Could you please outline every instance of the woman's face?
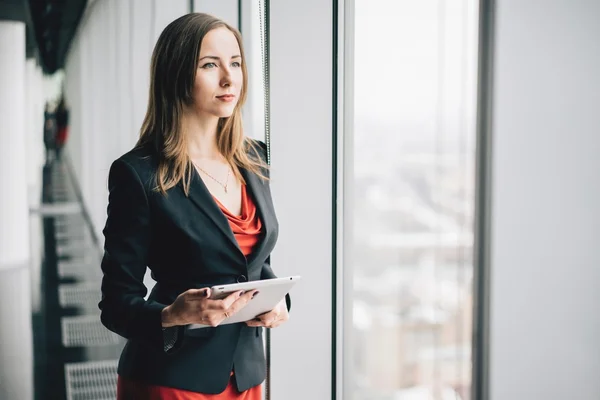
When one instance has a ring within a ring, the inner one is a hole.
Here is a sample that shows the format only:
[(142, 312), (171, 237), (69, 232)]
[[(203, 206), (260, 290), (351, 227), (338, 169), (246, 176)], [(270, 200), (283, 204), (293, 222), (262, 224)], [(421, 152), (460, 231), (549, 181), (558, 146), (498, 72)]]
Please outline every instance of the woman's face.
[(212, 30), (206, 34), (201, 43), (198, 67), (196, 74), (194, 88), (194, 101), (196, 111), (202, 114), (206, 114), (222, 118), (231, 116), (236, 105), (238, 103), (243, 84), (242, 59), (238, 43), (232, 32), (223, 26)]

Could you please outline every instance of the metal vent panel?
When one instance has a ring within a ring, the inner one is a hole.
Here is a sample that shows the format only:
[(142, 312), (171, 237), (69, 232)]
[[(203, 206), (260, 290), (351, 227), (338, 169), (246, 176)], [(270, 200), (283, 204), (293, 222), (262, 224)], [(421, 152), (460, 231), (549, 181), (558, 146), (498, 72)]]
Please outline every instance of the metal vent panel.
[(119, 336), (105, 328), (101, 323), (98, 316), (89, 316), (79, 316), (65, 317), (61, 318), (62, 337), (63, 346), (68, 347), (86, 347), (112, 345), (116, 345), (120, 343)]
[(72, 239), (83, 238), (86, 232), (83, 226), (75, 226), (71, 227), (55, 227), (55, 237), (58, 239)]
[(85, 280), (99, 280), (102, 276), (100, 266), (100, 262), (94, 263), (87, 259), (85, 260), (78, 260), (75, 262), (71, 260), (64, 262), (59, 262), (58, 267), (58, 274), (60, 278), (73, 278)]
[(57, 248), (61, 248), (61, 250), (68, 248), (72, 248), (87, 247), (94, 246), (87, 237), (78, 237), (68, 238), (64, 238), (56, 239)]
[(86, 256), (90, 251), (90, 247), (81, 247), (77, 248), (73, 247), (57, 247), (56, 252), (59, 257), (81, 258)]
[(61, 240), (62, 243), (57, 243), (56, 250), (58, 254), (70, 254), (80, 252), (83, 250), (87, 250), (91, 248), (93, 244), (83, 239), (72, 239), (70, 240)]
[(82, 227), (81, 229), (73, 230), (57, 229), (55, 232), (55, 236), (57, 240), (69, 240), (76, 239), (74, 240), (85, 238), (86, 232)]
[(67, 400), (116, 400), (117, 374), (117, 360), (111, 360), (107, 361), (102, 361), (75, 363), (65, 364), (65, 379), (67, 396)]
[(101, 298), (100, 283), (92, 283), (64, 284), (59, 286), (59, 300), (60, 306), (64, 308), (75, 307), (91, 312), (98, 312), (99, 310), (97, 305)]

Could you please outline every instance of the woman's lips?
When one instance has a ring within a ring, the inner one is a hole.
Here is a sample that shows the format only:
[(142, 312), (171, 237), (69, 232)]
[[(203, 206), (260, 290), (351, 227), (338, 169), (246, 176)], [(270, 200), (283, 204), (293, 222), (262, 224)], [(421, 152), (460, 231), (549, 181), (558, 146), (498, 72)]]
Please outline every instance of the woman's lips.
[(217, 96), (218, 99), (222, 101), (228, 102), (232, 102), (231, 101), (236, 98), (235, 97), (234, 95), (224, 95), (220, 96)]

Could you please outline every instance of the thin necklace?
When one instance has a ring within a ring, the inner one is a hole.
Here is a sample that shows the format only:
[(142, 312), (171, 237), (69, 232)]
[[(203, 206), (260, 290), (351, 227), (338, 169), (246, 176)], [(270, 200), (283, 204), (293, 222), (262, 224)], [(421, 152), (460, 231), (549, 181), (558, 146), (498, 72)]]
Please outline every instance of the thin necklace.
[(224, 188), (225, 193), (228, 193), (228, 184), (230, 173), (230, 168), (228, 168), (227, 172), (227, 176), (226, 180), (224, 184), (206, 171), (197, 165), (196, 163), (192, 162), (196, 167), (210, 178), (216, 182), (221, 186)]

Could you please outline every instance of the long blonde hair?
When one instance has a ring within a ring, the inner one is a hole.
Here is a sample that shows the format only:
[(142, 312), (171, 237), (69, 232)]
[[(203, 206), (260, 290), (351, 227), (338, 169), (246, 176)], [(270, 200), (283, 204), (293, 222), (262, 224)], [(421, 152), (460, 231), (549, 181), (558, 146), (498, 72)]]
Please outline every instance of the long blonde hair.
[(194, 168), (188, 155), (186, 137), (182, 127), (183, 114), (185, 107), (193, 104), (193, 90), (202, 40), (209, 31), (221, 27), (229, 29), (235, 36), (241, 52), (243, 81), (239, 100), (231, 116), (226, 118), (220, 118), (217, 127), (217, 147), (240, 181), (245, 182), (239, 168), (246, 169), (268, 180), (264, 172), (268, 168), (255, 141), (245, 138), (243, 133), (242, 114), (241, 110), (247, 98), (248, 77), (245, 57), (241, 35), (237, 30), (225, 22), (210, 15), (201, 13), (192, 13), (183, 16), (170, 23), (162, 32), (155, 46), (152, 56), (150, 75), (151, 79), (148, 105), (137, 146), (152, 145), (158, 156), (158, 167), (156, 179), (156, 189), (163, 194), (181, 182), (186, 195), (188, 194)]

